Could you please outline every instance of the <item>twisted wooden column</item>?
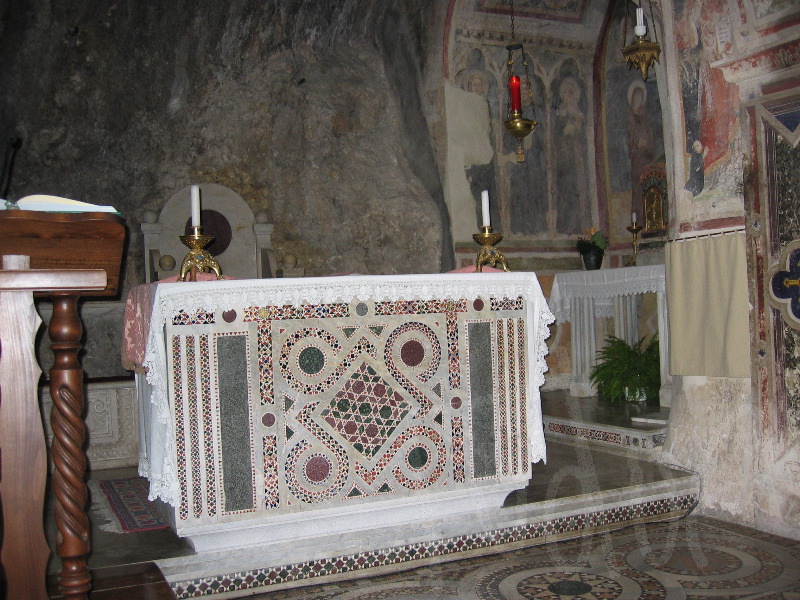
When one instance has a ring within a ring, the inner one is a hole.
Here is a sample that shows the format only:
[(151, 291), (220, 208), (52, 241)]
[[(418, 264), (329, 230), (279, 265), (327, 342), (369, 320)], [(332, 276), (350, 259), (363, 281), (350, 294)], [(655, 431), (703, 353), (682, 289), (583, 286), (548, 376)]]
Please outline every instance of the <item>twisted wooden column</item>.
[[(2, 566), (8, 581), (8, 600), (38, 600), (46, 597), (44, 575), (49, 551), (42, 534), (44, 485), (46, 473), (46, 447), (39, 416), (37, 386), (40, 372), (34, 369), (33, 349), (36, 324), (26, 313), (10, 312), (6, 306), (19, 306), (35, 315), (32, 292), (48, 295), (53, 299), (53, 314), (49, 330), (56, 362), (50, 373), (53, 433), (52, 456), (55, 467), (52, 484), (56, 500), (57, 552), (62, 560), (60, 587), (63, 598), (86, 599), (92, 584), (86, 561), (89, 550), (89, 521), (84, 511), (88, 494), (84, 480), (86, 461), (83, 447), (85, 442), (83, 372), (78, 361), (82, 328), (77, 311), (78, 295), (113, 296), (117, 290), (125, 238), (125, 222), (118, 216), (106, 213), (51, 213), (39, 211), (9, 210), (0, 212), (0, 252), (5, 266), (0, 271), (0, 425), (0, 503), (3, 509)], [(15, 292), (28, 292), (24, 298)]]
[(54, 438), (52, 444), (52, 456), (55, 467), (53, 478), (53, 489), (56, 497), (55, 520), (57, 531), (56, 550), (62, 562), (58, 588), (65, 598), (80, 600), (87, 599), (91, 584), (91, 577), (86, 561), (90, 548), (89, 537), (89, 521), (85, 510), (88, 496), (87, 487), (84, 478), (86, 469), (85, 440), (83, 371), (78, 360), (78, 354), (81, 349), (82, 326), (77, 311), (77, 296), (69, 293), (61, 294), (52, 294), (53, 312), (49, 328), (54, 364), (50, 372), (50, 390), (53, 401), (51, 421)]

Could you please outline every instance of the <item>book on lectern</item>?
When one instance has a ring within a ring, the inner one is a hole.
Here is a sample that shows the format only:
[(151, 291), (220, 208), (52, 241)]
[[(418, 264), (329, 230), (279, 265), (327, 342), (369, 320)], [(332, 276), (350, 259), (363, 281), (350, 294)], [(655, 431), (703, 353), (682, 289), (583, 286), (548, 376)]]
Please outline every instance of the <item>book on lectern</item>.
[(84, 202), (61, 197), (39, 194), (41, 195), (30, 195), (13, 202), (6, 200), (0, 200), (0, 210), (16, 209), (47, 212), (98, 212), (119, 213), (114, 207), (110, 206), (96, 205)]

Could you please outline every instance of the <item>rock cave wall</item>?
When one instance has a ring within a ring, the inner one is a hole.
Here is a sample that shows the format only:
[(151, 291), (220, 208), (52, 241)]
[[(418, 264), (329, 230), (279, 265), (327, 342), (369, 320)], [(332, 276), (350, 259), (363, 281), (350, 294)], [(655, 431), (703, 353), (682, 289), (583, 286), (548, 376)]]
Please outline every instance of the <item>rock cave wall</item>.
[(277, 255), (294, 254), (308, 276), (341, 272), (378, 273), (438, 272), (451, 267), (453, 261), (448, 218), (425, 114), (432, 112), (422, 88), (431, 55), (437, 4), (422, 0), (263, 0), (171, 2), (25, 0), (0, 2), (0, 141), (21, 137), (8, 199), (43, 192), (117, 207), (127, 219), (129, 234), (124, 290), (144, 280), (140, 220), (144, 210), (158, 210), (175, 191), (195, 182), (221, 183), (239, 193), (254, 211), (265, 210), (276, 229), (273, 238)]

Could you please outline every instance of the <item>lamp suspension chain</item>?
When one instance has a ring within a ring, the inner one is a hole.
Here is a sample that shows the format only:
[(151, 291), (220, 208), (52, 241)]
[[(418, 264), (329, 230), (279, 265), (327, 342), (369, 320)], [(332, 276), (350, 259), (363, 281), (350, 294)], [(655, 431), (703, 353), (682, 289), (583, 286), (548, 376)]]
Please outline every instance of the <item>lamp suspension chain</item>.
[(650, 11), (650, 24), (653, 34), (655, 43), (658, 44), (657, 28), (655, 22), (655, 14), (653, 11), (652, 4), (651, 0), (648, 0), (648, 4)]
[[(515, 46), (515, 24), (514, 5), (513, 0), (510, 0), (510, 7), (511, 31), (511, 43), (508, 48)], [(507, 67), (507, 80), (510, 80), (513, 75), (513, 65), (514, 63), (511, 51), (508, 52)], [(507, 105), (507, 113), (510, 114), (512, 110), (512, 102), (511, 95), (509, 95)]]
[(511, 42), (505, 47), (508, 53), (507, 64), (508, 92), (507, 118), (504, 123), (507, 132), (517, 140), (516, 162), (525, 162), (525, 154), (523, 140), (537, 125), (536, 121), (524, 117), (522, 112), (521, 89), (521, 79), (514, 74), (514, 59), (513, 53), (520, 50), (526, 79), (527, 91), (532, 109), (533, 105), (532, 84), (530, 78), (528, 60), (522, 44), (516, 43), (515, 38), (515, 27), (514, 0), (509, 0), (511, 23)]
[(636, 9), (636, 27), (634, 27), (634, 40), (628, 45), (627, 35), (629, 16), (629, 8), (628, 3), (634, 0), (623, 0), (625, 4), (625, 10), (622, 53), (629, 68), (636, 67), (639, 71), (643, 80), (647, 79), (650, 67), (659, 61), (661, 49), (658, 41), (657, 30), (651, 0), (647, 0), (649, 11), (650, 30), (652, 30), (655, 41), (651, 41), (646, 37), (648, 29), (644, 21), (644, 0), (639, 0)]
[(625, 7), (625, 15), (623, 23), (624, 23), (623, 33), (622, 40), (622, 48), (624, 52), (624, 50), (627, 44), (627, 36), (629, 16), (629, 4), (630, 0), (623, 0)]
[(523, 48), (522, 53), (523, 66), (525, 73), (527, 88), (531, 109), (533, 116), (533, 120), (536, 121), (536, 114), (535, 105), (533, 97), (533, 83), (530, 76), (529, 71), (529, 65), (527, 56)]
[(514, 4), (513, 0), (510, 0), (510, 8), (511, 30), (511, 42), (514, 43), (515, 39), (515, 21), (514, 8)]

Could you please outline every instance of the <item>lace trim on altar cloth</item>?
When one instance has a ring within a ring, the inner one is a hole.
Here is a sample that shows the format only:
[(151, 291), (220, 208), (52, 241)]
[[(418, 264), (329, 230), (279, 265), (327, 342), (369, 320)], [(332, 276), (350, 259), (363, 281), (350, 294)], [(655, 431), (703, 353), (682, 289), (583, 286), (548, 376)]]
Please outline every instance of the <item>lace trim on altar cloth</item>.
[(160, 498), (169, 505), (176, 506), (180, 500), (180, 492), (174, 459), (175, 445), (174, 437), (168, 433), (175, 430), (169, 406), (168, 396), (165, 348), (162, 334), (163, 330), (163, 321), (151, 320), (151, 324), (144, 361), (147, 381), (152, 387), (150, 401), (156, 409), (156, 421), (163, 435), (164, 442), (162, 455), (140, 458), (139, 473), (149, 479), (149, 490), (148, 499), (152, 501)]
[(594, 285), (571, 284), (565, 291), (565, 295), (574, 297), (579, 296), (591, 297), (597, 299), (611, 299), (615, 297), (648, 293), (654, 293), (665, 290), (665, 286), (663, 281), (659, 282), (651, 280), (649, 281), (632, 281), (626, 282), (610, 283), (600, 288)]
[[(546, 340), (549, 336), (549, 326), (555, 319), (547, 304), (536, 276), (532, 273), (477, 273), (391, 276), (355, 276), (301, 279), (239, 280), (159, 284), (155, 293), (144, 361), (147, 380), (152, 387), (151, 403), (155, 406), (157, 422), (168, 431), (174, 431), (168, 396), (168, 378), (163, 325), (180, 311), (191, 314), (199, 310), (210, 312), (259, 306), (299, 306), (305, 304), (326, 304), (335, 302), (405, 300), (452, 300), (486, 298), (524, 298), (528, 307), (530, 324), (533, 329), (529, 335), (529, 353), (532, 358), (531, 365), (529, 426), (532, 463), (546, 458), (539, 391), (547, 368), (545, 357), (548, 353)], [(165, 435), (164, 456), (140, 461), (140, 472), (145, 471), (150, 479), (150, 500), (159, 498), (175, 507), (181, 499), (174, 460), (175, 442), (173, 435)]]
[[(149, 480), (149, 487), (148, 500), (153, 501), (160, 499), (169, 504), (175, 506), (179, 499), (179, 489), (177, 483), (176, 473), (170, 475), (162, 470), (157, 475), (151, 468), (150, 461), (146, 458), (140, 458), (138, 469), (139, 475)], [(172, 461), (161, 463), (168, 467), (172, 467)], [(170, 452), (171, 449), (164, 449)]]
[(545, 359), (549, 351), (546, 341), (550, 335), (549, 326), (556, 320), (543, 298), (537, 315), (534, 304), (529, 304), (529, 309), (534, 311), (533, 315), (529, 314), (530, 320), (534, 325), (534, 329), (529, 336), (529, 346), (532, 346), (531, 355), (535, 358), (532, 364), (529, 391), (530, 395), (529, 406), (530, 457), (532, 464), (541, 461), (546, 462), (546, 447), (543, 432), (543, 421), (541, 407), (540, 388), (545, 382), (545, 373), (548, 369)]
[(303, 304), (322, 304), (360, 300), (383, 301), (401, 299), (405, 300), (468, 299), (495, 297), (522, 297), (531, 302), (545, 302), (538, 281), (532, 273), (471, 274), (454, 274), (387, 276), (356, 276), (298, 279), (296, 283), (288, 279), (219, 281), (212, 284), (188, 282), (158, 285), (152, 316), (161, 318), (174, 315), (181, 309), (189, 313), (199, 310), (214, 311), (220, 308), (244, 308), (250, 306), (299, 306)]

